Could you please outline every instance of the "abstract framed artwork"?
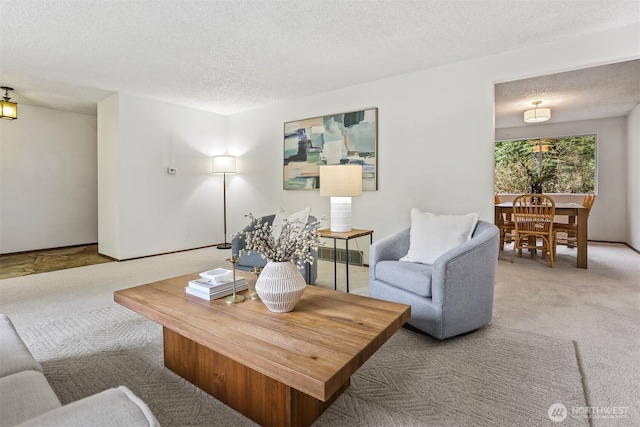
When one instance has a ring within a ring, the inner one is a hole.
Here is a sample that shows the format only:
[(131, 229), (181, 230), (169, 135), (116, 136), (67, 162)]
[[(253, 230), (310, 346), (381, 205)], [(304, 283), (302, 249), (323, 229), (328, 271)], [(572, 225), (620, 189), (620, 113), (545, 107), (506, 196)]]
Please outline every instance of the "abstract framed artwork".
[(284, 123), (284, 156), (283, 189), (288, 190), (318, 190), (321, 185), (319, 178), (319, 166), (324, 165), (349, 164), (361, 164), (363, 169), (362, 186), (363, 190), (377, 190), (377, 108), (363, 110), (304, 119)]

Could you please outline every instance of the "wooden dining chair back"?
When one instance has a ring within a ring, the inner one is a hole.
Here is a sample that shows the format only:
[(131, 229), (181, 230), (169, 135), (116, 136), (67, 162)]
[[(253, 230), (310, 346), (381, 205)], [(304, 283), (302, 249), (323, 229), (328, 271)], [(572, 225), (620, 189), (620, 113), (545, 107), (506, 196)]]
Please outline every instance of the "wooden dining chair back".
[[(561, 242), (557, 237), (557, 233), (562, 232), (566, 233), (566, 237), (564, 243), (570, 248), (574, 248), (577, 243), (577, 226), (575, 217), (568, 217), (568, 223), (554, 223), (554, 232), (556, 235), (556, 242)], [(596, 198), (595, 194), (586, 194), (582, 202), (582, 206), (587, 207), (587, 216), (589, 216), (592, 207), (594, 203)]]
[[(500, 232), (500, 242), (499, 247), (500, 251), (504, 250), (504, 243), (510, 243), (513, 241), (514, 231), (514, 225), (512, 215), (511, 213), (502, 213), (499, 219), (498, 227)], [(494, 196), (494, 204), (498, 205), (502, 202), (497, 192)]]
[(550, 267), (554, 267), (555, 256), (553, 223), (555, 214), (555, 202), (551, 197), (540, 194), (526, 194), (517, 197), (513, 202), (514, 240), (514, 246), (511, 259), (512, 263), (517, 250), (520, 257), (524, 248), (531, 251), (532, 257), (537, 249), (541, 250), (543, 259), (549, 254), (550, 263)]
[(587, 194), (584, 198), (582, 204), (583, 206), (587, 208), (589, 214), (594, 202), (596, 197), (595, 194)]

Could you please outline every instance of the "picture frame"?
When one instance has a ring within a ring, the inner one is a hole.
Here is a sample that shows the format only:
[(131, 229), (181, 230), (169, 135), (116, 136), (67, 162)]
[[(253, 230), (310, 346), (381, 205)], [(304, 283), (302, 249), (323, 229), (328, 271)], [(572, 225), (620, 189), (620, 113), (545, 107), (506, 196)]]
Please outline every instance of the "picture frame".
[(363, 166), (362, 190), (377, 190), (377, 138), (378, 108), (360, 110), (296, 120), (284, 123), (283, 150), (283, 190), (319, 190), (321, 183), (319, 179), (319, 166), (324, 165), (349, 164), (359, 164)]

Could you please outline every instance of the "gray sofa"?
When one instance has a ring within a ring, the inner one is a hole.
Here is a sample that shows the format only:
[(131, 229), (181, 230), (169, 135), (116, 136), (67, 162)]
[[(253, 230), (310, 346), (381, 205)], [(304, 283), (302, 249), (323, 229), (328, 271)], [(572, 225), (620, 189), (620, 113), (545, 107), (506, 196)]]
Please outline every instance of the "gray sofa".
[(10, 319), (5, 314), (0, 314), (0, 427), (17, 426), (102, 426), (160, 426), (147, 405), (124, 386), (113, 388), (69, 404), (62, 406), (43, 374), (42, 366), (35, 360), (15, 329)]
[[(267, 262), (259, 253), (255, 252), (240, 254), (241, 251), (245, 249), (246, 243), (244, 240), (234, 236), (231, 243), (232, 247), (232, 254), (237, 255), (239, 254), (239, 261), (235, 268), (245, 271), (251, 271), (254, 266), (264, 267)], [(310, 265), (306, 262), (301, 270), (300, 270), (307, 284), (314, 284), (317, 278), (317, 251), (312, 249), (312, 254), (316, 262)], [(262, 217), (262, 222), (271, 225), (275, 218), (275, 214)], [(309, 215), (307, 223), (316, 222), (316, 217)], [(253, 227), (249, 225), (245, 227), (243, 231), (253, 231)]]
[(441, 255), (432, 265), (401, 261), (398, 260), (408, 253), (410, 242), (410, 232), (409, 228), (375, 242), (370, 249), (370, 268), (369, 297), (407, 304), (411, 306), (411, 317), (408, 324), (438, 339), (443, 339), (478, 329), (491, 321), (493, 304), (495, 271), (498, 255), (500, 234), (497, 226), (485, 221), (478, 221), (471, 239)]

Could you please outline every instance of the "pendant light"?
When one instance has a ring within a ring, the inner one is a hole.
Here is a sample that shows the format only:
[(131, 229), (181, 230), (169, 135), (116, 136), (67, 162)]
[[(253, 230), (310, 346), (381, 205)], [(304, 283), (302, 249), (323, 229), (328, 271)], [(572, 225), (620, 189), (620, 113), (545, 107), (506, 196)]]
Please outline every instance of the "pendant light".
[(534, 109), (528, 110), (524, 112), (524, 121), (527, 123), (540, 123), (549, 120), (551, 117), (551, 110), (548, 108), (537, 108), (543, 101), (535, 101), (531, 103), (534, 105)]
[(5, 91), (5, 95), (2, 101), (0, 101), (0, 119), (13, 120), (17, 119), (17, 103), (10, 101), (10, 97), (8, 96), (8, 92), (14, 89), (10, 87), (2, 86), (0, 88)]

